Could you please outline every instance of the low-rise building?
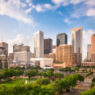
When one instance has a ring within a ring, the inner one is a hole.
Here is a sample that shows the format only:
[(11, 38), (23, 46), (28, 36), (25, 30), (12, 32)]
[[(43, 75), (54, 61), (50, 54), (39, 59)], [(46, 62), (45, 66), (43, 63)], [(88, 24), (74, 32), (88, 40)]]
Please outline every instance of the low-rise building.
[(31, 65), (34, 66), (39, 66), (40, 68), (51, 67), (52, 67), (53, 61), (53, 59), (51, 58), (31, 58)]

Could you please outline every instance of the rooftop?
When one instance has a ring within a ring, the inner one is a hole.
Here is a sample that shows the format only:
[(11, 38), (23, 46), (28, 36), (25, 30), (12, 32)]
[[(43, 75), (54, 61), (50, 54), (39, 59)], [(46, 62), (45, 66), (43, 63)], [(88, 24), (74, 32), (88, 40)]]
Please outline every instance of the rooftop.
[(82, 30), (82, 27), (76, 27), (78, 28), (73, 28), (72, 31), (75, 31)]

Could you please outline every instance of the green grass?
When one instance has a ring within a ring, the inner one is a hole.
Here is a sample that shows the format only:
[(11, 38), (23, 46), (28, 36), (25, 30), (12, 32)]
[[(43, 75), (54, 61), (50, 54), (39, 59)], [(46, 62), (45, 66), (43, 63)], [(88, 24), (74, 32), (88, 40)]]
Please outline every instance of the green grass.
[(25, 84), (25, 80), (28, 80), (28, 83), (30, 83), (34, 82), (32, 83), (36, 82), (37, 79), (34, 79), (34, 78), (30, 80), (28, 78), (24, 79), (18, 78), (20, 79), (15, 79), (4, 82), (0, 83), (0, 87), (2, 85), (12, 86), (13, 85), (20, 85)]

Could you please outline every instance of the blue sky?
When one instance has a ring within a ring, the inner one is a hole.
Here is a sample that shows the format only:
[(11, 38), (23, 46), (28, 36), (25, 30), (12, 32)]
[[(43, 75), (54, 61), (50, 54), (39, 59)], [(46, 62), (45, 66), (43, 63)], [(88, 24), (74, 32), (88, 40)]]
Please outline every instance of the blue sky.
[(45, 38), (52, 38), (55, 45), (56, 41), (56, 36), (59, 32), (60, 33), (64, 32), (68, 34), (68, 42), (70, 45), (70, 33), (72, 28), (83, 26), (83, 55), (85, 58), (86, 54), (87, 44), (90, 44), (90, 39), (92, 34), (95, 33), (95, 0), (0, 0), (0, 41), (7, 41), (9, 44), (9, 52), (12, 52), (12, 48), (13, 44), (18, 43), (18, 44), (23, 43), (27, 45), (31, 46), (31, 50), (33, 51), (33, 37), (34, 33), (38, 30), (42, 30), (44, 33)]

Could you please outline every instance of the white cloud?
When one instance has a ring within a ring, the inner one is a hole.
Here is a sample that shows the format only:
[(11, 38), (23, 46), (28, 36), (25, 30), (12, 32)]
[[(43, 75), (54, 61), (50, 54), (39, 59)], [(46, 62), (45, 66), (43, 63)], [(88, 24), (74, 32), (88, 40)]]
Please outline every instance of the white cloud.
[(68, 24), (69, 24), (73, 23), (67, 18), (65, 20), (64, 18), (64, 22)]
[(48, 9), (52, 9), (52, 6), (49, 4), (44, 4), (44, 7)]
[[(13, 45), (16, 44), (23, 44), (31, 46), (33, 46), (33, 43), (30, 41), (34, 40), (30, 37), (24, 36), (20, 34), (18, 34), (14, 39), (8, 40), (7, 41), (9, 47), (8, 50), (9, 48), (9, 53), (12, 53), (13, 51)], [(33, 47), (31, 49), (33, 52)]]
[(0, 0), (0, 15), (5, 15), (15, 19), (21, 21), (25, 23), (30, 23), (28, 24), (32, 23), (32, 19), (29, 18), (26, 13), (24, 9), (22, 8), (25, 7), (25, 4), (23, 3), (19, 0), (10, 0), (6, 1), (4, 0)]
[(91, 7), (95, 6), (95, 0), (86, 0), (85, 4)]
[(27, 14), (31, 12), (33, 8), (29, 8), (24, 11), (27, 13)]
[(83, 58), (86, 58), (87, 56), (87, 45), (90, 44), (91, 44), (91, 37), (95, 32), (95, 31), (90, 29), (86, 31), (83, 31)]
[(70, 4), (71, 4), (75, 5), (80, 3), (86, 0), (52, 0), (53, 3), (57, 5), (62, 5), (66, 6)]
[(91, 8), (93, 9), (88, 9), (87, 14), (87, 16), (95, 16), (95, 9)]
[(44, 10), (42, 5), (39, 4), (33, 7), (37, 12), (43, 12)]

